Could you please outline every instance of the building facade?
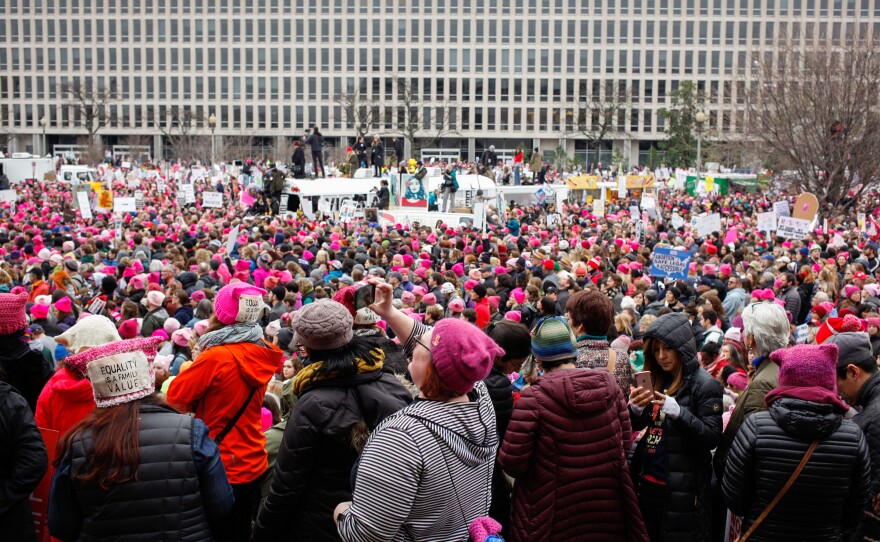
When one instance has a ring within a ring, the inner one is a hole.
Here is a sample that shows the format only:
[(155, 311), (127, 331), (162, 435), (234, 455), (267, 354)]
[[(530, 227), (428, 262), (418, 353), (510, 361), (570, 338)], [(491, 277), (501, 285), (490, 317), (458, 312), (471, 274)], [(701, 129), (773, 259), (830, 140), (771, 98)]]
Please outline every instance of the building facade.
[[(191, 133), (228, 139), (257, 137), (283, 146), (315, 125), (342, 148), (361, 122), (367, 134), (398, 135), (407, 120), (406, 106), (420, 119), (411, 126), (419, 147), (472, 159), (492, 143), (503, 157), (515, 147), (564, 148), (589, 163), (593, 155), (582, 132), (596, 122), (595, 105), (619, 98), (621, 105), (602, 157), (607, 162), (613, 147), (630, 164), (638, 163), (663, 136), (664, 126), (657, 110), (670, 105), (668, 95), (688, 79), (706, 93), (706, 132), (722, 139), (735, 134), (743, 119), (737, 108), (743, 97), (740, 69), (771, 53), (779, 36), (788, 35), (804, 40), (834, 39), (876, 30), (880, 17), (880, 0), (452, 0), (0, 0), (0, 134), (5, 133), (8, 150), (42, 153), (56, 145), (76, 143), (87, 132), (63, 87), (71, 83), (115, 93), (103, 114), (111, 121), (97, 133), (106, 145), (146, 141), (157, 155), (167, 143), (182, 109), (192, 118)], [(213, 131), (208, 121), (212, 113), (217, 120)]]

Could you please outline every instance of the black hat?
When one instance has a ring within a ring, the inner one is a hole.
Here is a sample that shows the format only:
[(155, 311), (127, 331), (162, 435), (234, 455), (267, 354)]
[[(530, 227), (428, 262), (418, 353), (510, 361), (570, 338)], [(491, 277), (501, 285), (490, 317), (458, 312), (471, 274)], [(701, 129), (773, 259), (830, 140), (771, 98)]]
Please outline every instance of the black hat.
[(478, 284), (473, 287), (473, 292), (481, 299), (487, 296), (487, 289), (485, 285), (481, 284)]

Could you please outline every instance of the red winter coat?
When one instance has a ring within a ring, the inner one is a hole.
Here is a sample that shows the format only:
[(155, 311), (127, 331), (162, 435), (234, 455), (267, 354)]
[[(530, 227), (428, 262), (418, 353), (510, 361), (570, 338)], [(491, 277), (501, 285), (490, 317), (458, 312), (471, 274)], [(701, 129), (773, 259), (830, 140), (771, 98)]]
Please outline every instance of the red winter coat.
[(86, 378), (80, 378), (68, 368), (62, 367), (57, 370), (41, 391), (37, 404), (35, 415), (35, 420), (38, 428), (55, 430), (59, 432), (59, 438), (96, 408), (93, 391), (90, 381)]
[(531, 386), (524, 389), (512, 415), (498, 459), (503, 470), (516, 479), (510, 541), (568, 541), (572, 540), (647, 541), (647, 537), (634, 486), (627, 467), (626, 454), (632, 443), (630, 420), (625, 399), (612, 375), (604, 370), (558, 369), (544, 375)]

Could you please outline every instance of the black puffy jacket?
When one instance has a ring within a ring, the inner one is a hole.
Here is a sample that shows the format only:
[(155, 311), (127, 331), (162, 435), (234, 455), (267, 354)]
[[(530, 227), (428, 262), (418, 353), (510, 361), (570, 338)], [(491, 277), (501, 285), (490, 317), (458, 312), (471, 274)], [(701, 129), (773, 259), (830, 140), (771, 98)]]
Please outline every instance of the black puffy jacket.
[[(683, 384), (673, 397), (682, 410), (677, 418), (666, 417), (665, 427), (667, 474), (667, 501), (662, 529), (662, 540), (673, 542), (705, 541), (710, 539), (710, 515), (711, 451), (719, 444), (722, 431), (722, 391), (720, 383), (714, 379), (699, 365), (695, 340), (689, 318), (683, 313), (672, 313), (660, 317), (646, 330), (645, 337), (658, 340), (677, 351), (683, 366)], [(630, 406), (633, 430), (637, 431), (646, 427), (651, 419), (651, 408), (638, 412)], [(643, 437), (637, 446), (630, 471), (637, 480), (641, 476), (642, 460), (646, 442)], [(646, 348), (644, 370), (649, 370), (657, 362)]]
[(722, 483), (724, 498), (731, 511), (743, 518), (744, 533), (775, 497), (799, 464), (813, 440), (820, 441), (814, 453), (791, 488), (751, 536), (751, 542), (794, 540), (840, 541), (844, 539), (844, 533), (854, 528), (861, 517), (868, 498), (870, 469), (867, 442), (854, 422), (846, 420), (829, 405), (788, 397), (774, 400), (767, 411), (752, 414), (742, 426), (729, 451)]
[(497, 366), (493, 365), (490, 374), (484, 381), (489, 392), (495, 410), (496, 418), (496, 426), (499, 438), (499, 442), (503, 442), (504, 437), (506, 430), (511, 418), (514, 407), (513, 387), (507, 375)]
[(53, 372), (50, 362), (45, 359), (41, 353), (31, 349), (22, 339), (19, 333), (11, 335), (0, 336), (0, 367), (5, 375), (1, 377), (24, 397), (31, 409), (32, 413), (35, 412), (37, 400), (46, 382), (51, 378)]
[[(863, 432), (866, 439), (871, 460), (871, 495), (875, 496), (880, 493), (880, 371), (878, 371), (863, 385), (859, 393), (854, 406), (863, 408), (861, 412), (852, 419)], [(880, 511), (869, 502), (869, 508), (860, 523), (855, 540), (880, 540)]]
[(253, 541), (307, 540), (319, 542), (340, 540), (331, 514), (338, 504), (352, 499), (351, 472), (370, 431), (388, 416), (412, 402), (412, 396), (392, 374), (379, 370), (348, 376), (312, 382), (301, 392), (286, 426), (268, 496), (255, 524)]

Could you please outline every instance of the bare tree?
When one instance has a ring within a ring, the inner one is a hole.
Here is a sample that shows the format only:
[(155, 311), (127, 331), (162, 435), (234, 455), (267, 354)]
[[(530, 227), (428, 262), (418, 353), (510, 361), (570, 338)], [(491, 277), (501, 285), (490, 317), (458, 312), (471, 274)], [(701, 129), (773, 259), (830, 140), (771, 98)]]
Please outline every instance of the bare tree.
[(218, 143), (217, 156), (232, 159), (246, 159), (252, 155), (255, 144), (254, 138), (248, 135), (240, 134), (241, 135), (226, 136)]
[(0, 130), (0, 149), (4, 150), (8, 148), (9, 143), (15, 138), (15, 133), (5, 127)]
[(359, 137), (365, 137), (372, 129), (374, 125), (378, 126), (382, 119), (380, 118), (378, 105), (369, 100), (365, 92), (356, 89), (351, 92), (341, 94), (336, 97), (335, 102), (341, 107), (347, 126), (356, 131)]
[[(847, 207), (858, 201), (860, 195), (876, 183), (880, 164), (880, 113), (877, 108), (880, 104), (880, 43), (872, 36), (861, 35), (830, 44), (824, 37), (812, 43), (786, 37), (781, 39), (775, 54), (755, 55), (751, 69), (744, 72), (745, 89), (746, 138), (760, 142), (771, 166), (794, 173), (788, 176), (795, 190), (813, 192), (821, 203)], [(854, 198), (846, 198), (850, 189), (855, 192)]]
[(122, 144), (128, 147), (128, 157), (133, 160), (146, 159), (153, 160), (152, 149), (152, 139), (150, 136), (139, 134), (129, 135), (123, 139)]
[(154, 109), (149, 113), (155, 125), (168, 143), (175, 157), (187, 160), (192, 159), (208, 159), (210, 155), (210, 137), (195, 134), (195, 130), (205, 122), (205, 117), (188, 107), (174, 106), (163, 111)]
[(604, 89), (590, 96), (582, 96), (579, 102), (571, 106), (574, 118), (567, 130), (567, 135), (574, 135), (586, 139), (590, 147), (594, 149), (594, 157), (593, 162), (599, 163), (602, 144), (607, 140), (628, 137), (625, 128), (625, 114), (631, 99), (631, 88), (624, 86), (614, 87), (612, 81), (608, 81)]
[(85, 84), (77, 79), (63, 84), (60, 88), (60, 94), (69, 96), (66, 104), (73, 109), (75, 122), (87, 131), (89, 152), (89, 158), (96, 154), (93, 149), (96, 145), (96, 136), (102, 128), (113, 123), (115, 119), (110, 116), (110, 105), (118, 100), (118, 94), (114, 86), (109, 89), (102, 87), (94, 88)]
[(404, 139), (405, 143), (404, 157), (398, 157), (402, 162), (406, 157), (414, 155), (416, 148), (416, 136), (424, 129), (430, 129), (430, 112), (428, 116), (428, 122), (425, 122), (423, 111), (426, 105), (420, 98), (411, 80), (398, 76), (394, 76), (394, 84), (397, 89), (397, 99), (399, 104), (397, 108), (397, 129)]

